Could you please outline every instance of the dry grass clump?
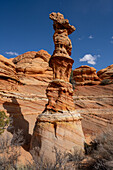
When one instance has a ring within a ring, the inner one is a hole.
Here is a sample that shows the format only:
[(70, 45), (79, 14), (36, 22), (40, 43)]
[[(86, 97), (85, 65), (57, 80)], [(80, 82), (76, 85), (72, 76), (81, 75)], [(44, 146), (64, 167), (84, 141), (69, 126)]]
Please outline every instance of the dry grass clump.
[(24, 140), (22, 130), (18, 130), (17, 132), (13, 134), (13, 139), (12, 139), (7, 135), (8, 136), (2, 135), (0, 135), (0, 170), (10, 170), (17, 169), (18, 159), (21, 154), (20, 151), (20, 146), (24, 144)]
[(91, 158), (90, 161), (87, 162), (87, 168), (85, 169), (89, 170), (87, 169), (96, 170), (112, 170), (113, 168), (113, 129), (109, 130), (98, 136), (92, 141), (90, 146), (88, 147), (90, 148), (89, 151), (87, 146), (87, 151), (86, 151), (88, 156)]
[(12, 170), (18, 168), (16, 167), (17, 165), (18, 157), (20, 156), (20, 152), (19, 147), (11, 144), (11, 141), (9, 137), (7, 135), (5, 138), (2, 136), (0, 136), (0, 170)]
[(104, 85), (113, 84), (113, 80), (107, 79), (105, 79), (101, 81), (100, 85)]

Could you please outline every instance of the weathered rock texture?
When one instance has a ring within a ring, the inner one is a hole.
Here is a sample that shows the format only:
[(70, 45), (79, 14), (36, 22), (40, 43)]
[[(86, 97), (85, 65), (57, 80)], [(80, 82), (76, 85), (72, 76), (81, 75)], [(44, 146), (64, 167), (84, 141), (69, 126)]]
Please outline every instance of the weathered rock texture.
[[(10, 59), (6, 59), (5, 57), (0, 57), (0, 59), (4, 59), (8, 63), (6, 68), (8, 69), (6, 70), (13, 70), (12, 72), (7, 71), (7, 72), (8, 73), (0, 77), (0, 110), (4, 110), (5, 112), (9, 114), (9, 116), (13, 117), (13, 124), (15, 129), (19, 129), (23, 130), (24, 128), (24, 131), (28, 138), (29, 140), (29, 136), (32, 135), (35, 122), (37, 115), (42, 113), (48, 101), (46, 94), (46, 89), (49, 81), (52, 80), (52, 71), (49, 71), (49, 74), (46, 74), (46, 70), (44, 73), (40, 74), (36, 74), (37, 78), (37, 79), (33, 78), (29, 80), (29, 85), (27, 80), (26, 84), (20, 83), (16, 80), (18, 80), (18, 74), (20, 74), (15, 71), (16, 65), (17, 64), (12, 63)], [(111, 85), (100, 86), (102, 85), (87, 86), (89, 85), (83, 86), (76, 86), (75, 89), (73, 98), (74, 100), (76, 111), (79, 115), (79, 112), (83, 118), (82, 121), (82, 125), (86, 140), (89, 141), (89, 139), (93, 134), (97, 134), (110, 127), (113, 126), (113, 84), (109, 84)], [(42, 75), (42, 77), (46, 77), (46, 79), (40, 79), (40, 83), (35, 83), (38, 79), (38, 75)], [(23, 79), (25, 83), (26, 77), (30, 75), (28, 74), (22, 73)], [(0, 69), (5, 71), (2, 66), (5, 66), (1, 60), (0, 66)], [(26, 154), (28, 157), (27, 153), (29, 152), (25, 152), (24, 155)], [(14, 79), (11, 78), (12, 74), (13, 73), (13, 77)], [(15, 67), (11, 67), (10, 64), (12, 65)], [(4, 74), (0, 71), (2, 75)], [(10, 131), (14, 129), (9, 129)], [(31, 76), (33, 77), (33, 73)], [(51, 78), (50, 80), (50, 76), (51, 74)], [(76, 130), (75, 128), (75, 132), (76, 134)], [(5, 77), (7, 76), (8, 78)]]
[(96, 135), (105, 131), (108, 130), (113, 127), (113, 84), (108, 84), (110, 85), (101, 86), (103, 85), (85, 86), (75, 86), (74, 96), (73, 97), (77, 113), (80, 113), (83, 118), (82, 121), (82, 125), (85, 136), (86, 141), (91, 141), (91, 136)]
[(41, 50), (37, 52), (33, 51), (31, 52), (27, 52), (23, 54), (18, 56), (12, 60), (16, 67), (17, 74), (21, 83), (29, 85), (40, 85), (38, 84), (42, 85), (46, 84), (46, 86), (51, 79), (52, 81), (53, 74), (52, 70), (49, 66), (49, 60), (51, 56), (52, 55), (48, 54), (49, 53), (43, 50)]
[(103, 80), (106, 79), (113, 80), (113, 64), (97, 72), (97, 74), (99, 77), (100, 78)]
[(16, 72), (16, 68), (14, 64), (8, 59), (1, 55), (0, 56), (0, 89), (5, 89), (9, 90), (14, 89), (14, 90), (16, 89), (16, 85), (17, 85), (19, 80), (17, 75)]
[(86, 65), (82, 66), (80, 66), (80, 67), (75, 69), (73, 72), (73, 78), (75, 81), (76, 85), (93, 85), (100, 84), (100, 79), (97, 75), (96, 70), (94, 67), (90, 67)]
[[(23, 131), (24, 139), (25, 137), (25, 142), (24, 149), (28, 150), (29, 148), (29, 144), (31, 136), (33, 132), (33, 129), (37, 115), (38, 114), (39, 114), (43, 111), (44, 107), (47, 102), (47, 97), (46, 99), (45, 91), (50, 80), (52, 79), (53, 75), (52, 69), (49, 66), (49, 62), (50, 54), (43, 50), (38, 51), (40, 52), (28, 52), (24, 54), (20, 55), (13, 59), (6, 59), (5, 57), (1, 56), (0, 57), (0, 110), (4, 110), (12, 119), (13, 120), (11, 124), (12, 125), (8, 127), (8, 132), (12, 134), (12, 141), (13, 139), (13, 135), (15, 131), (17, 133), (19, 129)], [(37, 70), (35, 70), (35, 67), (37, 67)], [(30, 71), (30, 69), (31, 65), (32, 67)]]
[(84, 137), (81, 124), (81, 115), (76, 113), (74, 104), (72, 96), (73, 96), (73, 91), (72, 86), (69, 82), (70, 75), (72, 67), (73, 62), (74, 62), (69, 55), (71, 55), (71, 51), (72, 47), (71, 42), (67, 35), (71, 34), (75, 29), (74, 26), (70, 25), (68, 20), (64, 18), (62, 14), (58, 13), (52, 13), (51, 12), (50, 17), (54, 22), (53, 26), (55, 31), (53, 38), (55, 46), (55, 49), (52, 56), (51, 55), (50, 64), (51, 68), (52, 66), (53, 72), (53, 79), (49, 84), (46, 91), (48, 100), (48, 102), (43, 113), (39, 115), (36, 122), (32, 139), (31, 144), (31, 149), (37, 149), (37, 157), (43, 156), (46, 159), (54, 160), (55, 158), (55, 148), (62, 151), (63, 152), (72, 152), (75, 148), (79, 150), (83, 150), (84, 144)]
[[(21, 120), (19, 116), (23, 116), (23, 120), (27, 118), (29, 133), (32, 134), (35, 120), (38, 114), (42, 113), (46, 103), (47, 103), (46, 90), (48, 83), (52, 80), (53, 76), (53, 72), (49, 65), (50, 54), (43, 50), (41, 50), (37, 52), (28, 52), (18, 56), (17, 57), (10, 60), (0, 55), (0, 110), (3, 110), (7, 112), (10, 116), (14, 118), (14, 125), (18, 130), (21, 125), (24, 129), (24, 121)], [(32, 65), (31, 71), (26, 71), (28, 66), (29, 69), (31, 66)], [(34, 67), (37, 67), (37, 70), (33, 71)], [(41, 66), (42, 63), (42, 68)]]

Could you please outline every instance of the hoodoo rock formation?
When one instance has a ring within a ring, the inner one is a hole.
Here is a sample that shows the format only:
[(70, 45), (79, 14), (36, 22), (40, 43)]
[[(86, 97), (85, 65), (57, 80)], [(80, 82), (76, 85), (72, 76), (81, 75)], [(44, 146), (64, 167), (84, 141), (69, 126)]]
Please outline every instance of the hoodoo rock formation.
[(81, 118), (80, 114), (77, 114), (73, 100), (73, 91), (72, 86), (69, 82), (70, 75), (72, 67), (73, 62), (74, 62), (72, 58), (70, 57), (72, 48), (71, 41), (68, 36), (70, 34), (74, 31), (75, 31), (75, 27), (70, 25), (68, 20), (64, 18), (62, 14), (52, 12), (49, 17), (52, 21), (53, 19), (53, 27), (55, 31), (53, 38), (55, 46), (55, 49), (52, 56), (51, 55), (50, 61), (49, 63), (53, 70), (53, 79), (49, 84), (46, 91), (48, 102), (46, 106), (45, 105), (45, 109), (37, 118), (37, 119), (34, 130), (33, 136), (31, 142), (31, 150), (35, 149), (36, 152), (38, 157), (42, 156), (46, 159), (54, 160), (55, 158), (55, 148), (62, 151), (63, 152), (72, 152), (75, 148), (78, 150), (82, 150), (84, 145), (84, 137), (81, 124)]
[(75, 81), (77, 86), (78, 85), (95, 85), (100, 84), (100, 79), (97, 75), (96, 73), (96, 69), (93, 67), (89, 67), (91, 66), (83, 65), (85, 66), (80, 66), (80, 67), (75, 69), (73, 72), (73, 78)]

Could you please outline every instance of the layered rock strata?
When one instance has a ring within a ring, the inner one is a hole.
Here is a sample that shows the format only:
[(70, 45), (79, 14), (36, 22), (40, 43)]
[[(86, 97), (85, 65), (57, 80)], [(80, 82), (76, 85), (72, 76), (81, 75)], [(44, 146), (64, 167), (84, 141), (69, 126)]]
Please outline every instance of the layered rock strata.
[(113, 64), (97, 72), (97, 74), (99, 77), (100, 78), (103, 80), (106, 79), (113, 80)]
[(16, 87), (19, 81), (18, 77), (16, 73), (16, 68), (14, 64), (8, 59), (1, 55), (0, 56), (0, 89), (15, 90), (18, 88)]
[(70, 75), (72, 67), (73, 62), (74, 62), (70, 56), (68, 55), (71, 55), (71, 50), (72, 48), (71, 41), (68, 36), (70, 34), (75, 30), (74, 26), (70, 25), (68, 20), (64, 18), (62, 14), (58, 13), (52, 13), (51, 12), (50, 17), (54, 22), (53, 26), (55, 31), (53, 38), (55, 46), (55, 49), (52, 56), (51, 55), (50, 64), (51, 68), (52, 66), (53, 72), (53, 79), (49, 84), (46, 91), (48, 102), (46, 106), (45, 105), (45, 109), (37, 118), (31, 143), (31, 150), (35, 150), (38, 158), (42, 156), (43, 154), (44, 159), (48, 159), (53, 160), (55, 159), (55, 148), (62, 151), (63, 152), (72, 152), (75, 148), (78, 150), (83, 150), (84, 142), (84, 137), (81, 124), (81, 117), (75, 110), (75, 108), (72, 96), (73, 96), (73, 91), (72, 86), (69, 82)]
[[(48, 82), (52, 79), (52, 71), (48, 71), (49, 73), (48, 75), (46, 71), (41, 74), (37, 73), (30, 74), (22, 73), (22, 78), (24, 78), (19, 81), (24, 80), (24, 84), (18, 82), (18, 76), (20, 73), (15, 71), (18, 64), (11, 63), (13, 59), (9, 59), (0, 56), (1, 61), (0, 62), (0, 68), (2, 72), (0, 72), (1, 75), (0, 80), (0, 110), (3, 110), (9, 114), (14, 120), (13, 124), (15, 129), (23, 129), (29, 137), (29, 134), (32, 135), (35, 122), (37, 115), (42, 113), (48, 101), (46, 94), (45, 95)], [(89, 86), (88, 85), (84, 86), (75, 86), (74, 96), (73, 97), (77, 113), (80, 113), (83, 118), (82, 121), (82, 125), (86, 140), (88, 141), (92, 139), (91, 135), (100, 133), (104, 130), (113, 126), (113, 84), (103, 86), (99, 85)], [(28, 52), (21, 55), (21, 56), (29, 58), (32, 52)], [(46, 56), (47, 51), (41, 50), (41, 54), (40, 57)], [(38, 75), (41, 81), (38, 83)], [(30, 78), (26, 80), (28, 81), (25, 81), (27, 76)], [(13, 72), (13, 79), (11, 78)], [(27, 154), (29, 152), (25, 152), (26, 156)], [(4, 70), (5, 74), (2, 74)], [(8, 64), (3, 64), (6, 62)], [(14, 58), (17, 59), (18, 57)], [(38, 68), (38, 63), (37, 66)], [(6, 73), (7, 70), (7, 75)], [(51, 74), (51, 79), (50, 77)]]
[(75, 81), (76, 85), (95, 85), (100, 84), (100, 79), (97, 75), (96, 70), (94, 67), (89, 67), (91, 66), (83, 65), (85, 66), (80, 66), (80, 67), (75, 69), (73, 72), (73, 78)]
[(53, 73), (51, 68), (49, 66), (49, 60), (51, 56), (48, 52), (44, 50), (41, 50), (37, 52), (33, 51), (31, 52), (27, 52), (18, 56), (12, 60), (16, 67), (17, 76), (18, 76), (20, 82), (24, 84), (31, 85), (48, 85), (48, 82), (53, 79), (52, 78)]
[(89, 142), (92, 140), (92, 136), (103, 132), (107, 130), (112, 129), (113, 125), (113, 84), (108, 84), (110, 85), (101, 86), (103, 85), (85, 86), (75, 86), (75, 89), (73, 97), (76, 109), (77, 112), (80, 113), (83, 118), (82, 121), (83, 133), (84, 131), (86, 141)]
[[(31, 135), (33, 132), (33, 130), (37, 114), (40, 114), (43, 110), (46, 103), (47, 103), (47, 99), (45, 93), (48, 83), (52, 78), (53, 73), (52, 70), (49, 66), (49, 60), (51, 56), (50, 54), (43, 50), (41, 50), (37, 52), (28, 52), (20, 55), (12, 59), (8, 59), (2, 56), (0, 56), (0, 110), (2, 110), (6, 112), (12, 120), (11, 126), (9, 126), (7, 130), (11, 135), (13, 141), (14, 137), (13, 139), (15, 133), (17, 134), (19, 129), (20, 130), (21, 130), (24, 136), (25, 146), (24, 144), (24, 149), (28, 150), (30, 141)], [(37, 106), (38, 104), (38, 108), (37, 110)]]

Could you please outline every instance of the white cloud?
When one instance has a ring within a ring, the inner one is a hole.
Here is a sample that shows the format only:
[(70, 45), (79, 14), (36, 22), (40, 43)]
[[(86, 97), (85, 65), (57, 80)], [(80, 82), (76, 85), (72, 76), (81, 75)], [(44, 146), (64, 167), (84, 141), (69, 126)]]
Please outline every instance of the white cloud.
[(9, 55), (13, 55), (17, 56), (20, 55), (16, 52), (15, 52), (9, 51), (11, 52), (4, 52)]
[(87, 62), (89, 64), (95, 65), (96, 63), (97, 56), (98, 57), (100, 57), (100, 55), (94, 55), (94, 56), (90, 54), (85, 54), (87, 55), (83, 55), (85, 56), (78, 61), (83, 62)]
[(82, 40), (82, 38), (78, 38), (78, 40)]
[(91, 39), (95, 38), (91, 35), (87, 38)]
[(110, 38), (113, 39), (113, 36)]

